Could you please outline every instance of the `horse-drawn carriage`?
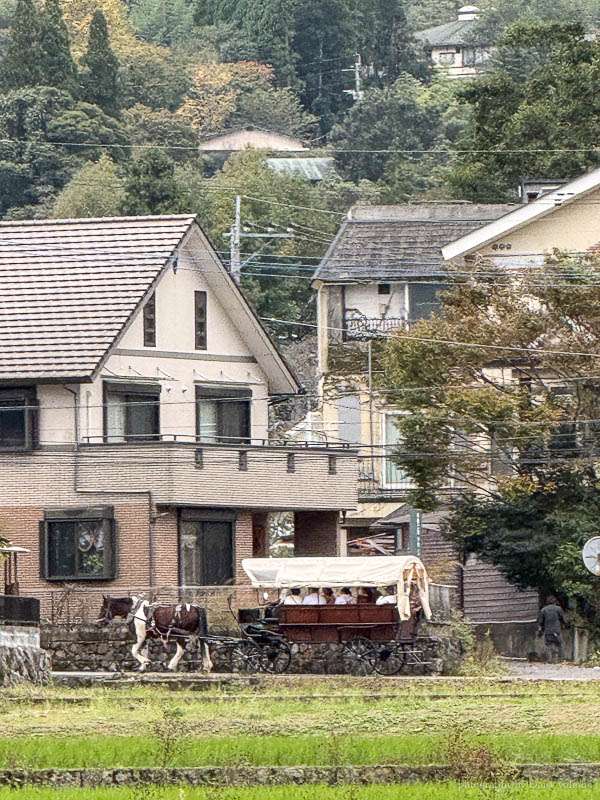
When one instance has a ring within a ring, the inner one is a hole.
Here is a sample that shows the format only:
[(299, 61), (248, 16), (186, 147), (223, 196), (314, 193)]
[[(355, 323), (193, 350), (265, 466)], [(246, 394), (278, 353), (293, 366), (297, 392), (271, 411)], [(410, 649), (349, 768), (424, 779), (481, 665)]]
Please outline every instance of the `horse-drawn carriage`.
[[(423, 653), (416, 645), (417, 630), (421, 614), (430, 619), (428, 578), (424, 566), (416, 556), (397, 557), (360, 557), (261, 559), (243, 560), (242, 565), (253, 586), (259, 589), (275, 589), (279, 592), (278, 602), (238, 611), (238, 620), (244, 636), (243, 642), (236, 650), (237, 668), (246, 671), (284, 672), (290, 665), (293, 645), (302, 643), (317, 644), (327, 643), (341, 645), (344, 671), (350, 674), (363, 675), (375, 672), (385, 675), (397, 674), (406, 664), (424, 664)], [(369, 602), (340, 605), (287, 605), (284, 598), (292, 588), (326, 588), (359, 587), (363, 589), (391, 585), (395, 588), (394, 602), (381, 605)]]
[[(345, 673), (364, 676), (373, 672), (385, 675), (397, 674), (405, 664), (424, 664), (423, 652), (416, 646), (417, 629), (421, 614), (430, 619), (428, 576), (422, 563), (416, 556), (388, 557), (352, 557), (265, 559), (246, 559), (242, 565), (254, 588), (264, 590), (263, 603), (254, 608), (239, 610), (236, 618), (240, 633), (236, 636), (213, 634), (208, 630), (205, 609), (185, 604), (170, 606), (151, 604), (141, 596), (128, 598), (104, 598), (99, 621), (106, 624), (115, 616), (126, 617), (137, 640), (131, 651), (143, 670), (150, 659), (141, 649), (148, 636), (177, 643), (177, 651), (169, 663), (169, 669), (176, 669), (184, 651), (185, 645), (191, 638), (201, 644), (202, 666), (206, 672), (211, 668), (211, 655), (228, 663), (233, 671), (251, 673), (255, 672), (284, 673), (291, 664), (293, 647), (297, 644), (339, 644)], [(383, 586), (394, 586), (393, 603), (352, 602), (346, 605), (322, 605), (286, 604), (285, 598), (292, 589), (311, 588), (332, 589), (350, 587), (371, 589)], [(276, 601), (265, 590), (277, 590)]]

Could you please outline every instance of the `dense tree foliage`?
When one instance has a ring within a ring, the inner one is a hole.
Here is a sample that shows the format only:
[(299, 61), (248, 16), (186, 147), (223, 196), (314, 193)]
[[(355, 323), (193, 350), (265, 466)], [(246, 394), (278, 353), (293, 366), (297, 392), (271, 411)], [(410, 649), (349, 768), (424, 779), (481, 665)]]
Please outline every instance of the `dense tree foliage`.
[(141, 215), (181, 213), (184, 209), (183, 192), (176, 179), (174, 161), (160, 150), (156, 149), (149, 149), (132, 164), (128, 179), (125, 185), (125, 193), (121, 205), (121, 212), (127, 215)]
[(102, 11), (98, 9), (91, 18), (90, 31), (87, 49), (82, 59), (82, 96), (87, 102), (97, 105), (111, 116), (117, 116), (120, 110), (119, 93), (119, 62), (111, 47), (106, 19)]
[(124, 183), (119, 173), (117, 166), (108, 155), (103, 155), (97, 162), (89, 161), (80, 168), (58, 195), (52, 207), (50, 216), (54, 218), (72, 218), (114, 216), (119, 214), (124, 192)]
[(552, 24), (516, 29), (505, 45), (522, 48), (525, 41), (538, 48), (552, 42), (547, 59), (525, 79), (500, 68), (465, 88), (461, 94), (472, 110), (473, 127), (460, 143), (461, 149), (470, 151), (462, 153), (450, 178), (450, 186), (456, 196), (486, 202), (504, 199), (512, 195), (523, 177), (533, 175), (540, 178), (569, 178), (600, 162), (597, 147), (597, 122), (600, 112), (600, 44), (585, 38), (583, 29), (580, 25), (559, 26)]

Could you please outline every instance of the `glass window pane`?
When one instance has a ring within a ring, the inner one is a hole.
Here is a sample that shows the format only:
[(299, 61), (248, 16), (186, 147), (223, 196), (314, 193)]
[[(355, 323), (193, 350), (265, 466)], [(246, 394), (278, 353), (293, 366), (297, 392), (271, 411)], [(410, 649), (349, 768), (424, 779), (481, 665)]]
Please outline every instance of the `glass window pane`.
[(125, 396), (116, 393), (107, 392), (105, 397), (106, 401), (106, 438), (108, 442), (116, 442), (125, 441)]
[(439, 292), (447, 289), (447, 285), (436, 283), (409, 284), (409, 320), (414, 321), (428, 317), (438, 309), (440, 305), (440, 301), (438, 296)]
[(204, 565), (203, 585), (224, 585), (232, 582), (233, 576), (233, 547), (232, 524), (228, 522), (203, 522), (204, 543)]
[(76, 572), (75, 527), (76, 523), (69, 521), (49, 522), (48, 527), (48, 571), (49, 577), (75, 576)]
[(76, 522), (75, 531), (77, 577), (102, 577), (105, 572), (105, 559), (106, 555), (105, 544), (107, 540), (105, 528), (108, 523), (107, 519)]
[(195, 291), (195, 349), (200, 350), (206, 349), (207, 345), (207, 327), (206, 304), (207, 296), (205, 291)]
[(0, 404), (0, 446), (9, 447), (24, 447), (27, 443), (26, 416), (26, 412), (23, 407), (25, 404), (25, 398), (20, 398), (13, 401), (5, 401)]
[(159, 434), (158, 425), (158, 409), (159, 397), (152, 395), (140, 395), (125, 395), (126, 405), (126, 438), (136, 440), (153, 439)]
[[(405, 471), (394, 463), (389, 455), (385, 460), (385, 482), (387, 486), (391, 486), (405, 483), (409, 480)], [(391, 414), (386, 414), (385, 419), (384, 430), (385, 446), (396, 445), (401, 442), (400, 432), (396, 424), (397, 415)]]
[(144, 346), (151, 347), (156, 347), (156, 318), (155, 297), (154, 293), (148, 300), (143, 310), (143, 326)]
[(198, 402), (198, 436), (201, 441), (214, 443), (218, 442), (218, 404), (216, 400), (206, 399), (200, 399)]
[(240, 443), (250, 438), (250, 424), (249, 403), (246, 401), (225, 400), (221, 402), (220, 415), (220, 440), (225, 443)]

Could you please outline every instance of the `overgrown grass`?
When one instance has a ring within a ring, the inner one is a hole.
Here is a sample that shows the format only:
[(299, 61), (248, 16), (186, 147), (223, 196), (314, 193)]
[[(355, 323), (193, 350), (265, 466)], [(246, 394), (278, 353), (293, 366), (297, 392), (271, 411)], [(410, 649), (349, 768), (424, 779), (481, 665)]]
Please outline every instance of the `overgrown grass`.
[[(177, 767), (250, 765), (254, 766), (418, 764), (445, 763), (448, 735), (366, 736), (340, 735), (285, 737), (240, 736), (224, 738), (208, 738), (180, 737), (175, 747), (171, 741), (169, 756), (165, 761), (164, 742), (154, 737), (56, 737), (0, 739), (0, 768), (30, 768), (47, 769), (173, 766)], [(522, 733), (500, 736), (465, 736), (467, 742), (492, 748), (497, 757), (505, 761), (520, 763), (555, 763), (600, 761), (600, 736), (550, 735), (534, 737)]]
[[(352, 786), (330, 787), (320, 785), (310, 786), (259, 787), (237, 789), (170, 787), (149, 787), (94, 789), (75, 789), (21, 788), (18, 792), (18, 800), (486, 800), (493, 797), (497, 800), (562, 800), (600, 800), (600, 784), (591, 785), (577, 784), (540, 783), (501, 785), (488, 788), (462, 783), (379, 786)], [(0, 800), (15, 800), (15, 790), (2, 788), (0, 792)]]

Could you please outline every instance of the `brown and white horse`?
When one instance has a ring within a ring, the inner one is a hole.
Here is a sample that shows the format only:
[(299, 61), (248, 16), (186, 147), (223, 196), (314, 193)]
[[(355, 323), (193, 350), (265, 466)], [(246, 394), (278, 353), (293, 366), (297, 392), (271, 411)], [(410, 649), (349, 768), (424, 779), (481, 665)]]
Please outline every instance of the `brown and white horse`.
[(140, 653), (142, 647), (148, 638), (161, 639), (166, 647), (172, 639), (176, 644), (176, 651), (167, 668), (175, 672), (183, 655), (187, 643), (191, 637), (199, 637), (201, 644), (201, 660), (203, 672), (210, 672), (212, 665), (208, 645), (204, 638), (208, 632), (205, 608), (188, 604), (170, 605), (150, 604), (143, 596), (137, 596), (114, 598), (104, 595), (98, 623), (106, 625), (115, 617), (122, 617), (127, 619), (131, 633), (135, 636), (136, 641), (132, 648), (132, 655), (140, 664), (140, 672), (145, 669), (150, 660), (147, 654), (147, 647)]

